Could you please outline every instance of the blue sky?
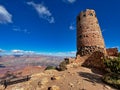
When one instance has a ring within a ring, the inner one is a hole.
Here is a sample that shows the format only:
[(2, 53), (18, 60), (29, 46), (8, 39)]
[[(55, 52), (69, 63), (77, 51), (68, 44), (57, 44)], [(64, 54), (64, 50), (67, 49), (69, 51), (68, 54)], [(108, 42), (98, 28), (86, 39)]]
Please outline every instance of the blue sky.
[(0, 45), (1, 51), (4, 50), (8, 52), (10, 52), (18, 50), (18, 52), (22, 51), (29, 52), (45, 53), (52, 54), (62, 54), (60, 55), (67, 54), (75, 54), (76, 48), (76, 17), (82, 10), (89, 9), (94, 9), (96, 12), (103, 35), (105, 42), (107, 48), (112, 47), (119, 47), (120, 45), (120, 35), (119, 37), (120, 31), (120, 22), (119, 24), (120, 18), (120, 1), (118, 0), (88, 0), (90, 1), (84, 0), (0, 0), (0, 42), (1, 40)]

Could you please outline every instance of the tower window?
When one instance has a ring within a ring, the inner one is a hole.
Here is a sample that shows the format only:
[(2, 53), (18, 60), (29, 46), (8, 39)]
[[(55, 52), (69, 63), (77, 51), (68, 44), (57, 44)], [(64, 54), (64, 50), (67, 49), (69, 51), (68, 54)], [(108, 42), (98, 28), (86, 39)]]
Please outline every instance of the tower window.
[(84, 17), (86, 17), (85, 13), (83, 16)]
[(82, 38), (82, 35), (80, 35), (79, 38)]
[(93, 14), (91, 13), (88, 15), (93, 16)]
[(81, 26), (78, 27), (81, 29)]
[(84, 37), (88, 37), (88, 35), (84, 35)]
[(78, 21), (80, 21), (80, 17), (78, 17)]

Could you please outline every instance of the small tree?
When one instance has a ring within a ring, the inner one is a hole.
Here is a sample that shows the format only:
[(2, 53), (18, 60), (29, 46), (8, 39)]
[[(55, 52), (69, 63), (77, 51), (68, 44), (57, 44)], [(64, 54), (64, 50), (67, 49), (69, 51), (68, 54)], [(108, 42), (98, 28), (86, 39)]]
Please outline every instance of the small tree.
[(63, 71), (67, 69), (66, 66), (68, 63), (69, 62), (64, 61), (62, 62), (61, 62), (59, 66), (61, 72), (62, 71)]
[(120, 57), (112, 59), (106, 59), (105, 58), (104, 63), (108, 71), (111, 72), (115, 73), (120, 74)]
[(47, 70), (56, 70), (56, 67), (54, 66), (48, 66), (44, 69)]
[(103, 77), (103, 81), (106, 82), (106, 83), (111, 85), (119, 89), (120, 89), (120, 57), (112, 59), (105, 59), (104, 62), (106, 68), (109, 73), (105, 74)]
[(118, 57), (120, 57), (120, 51), (118, 54)]

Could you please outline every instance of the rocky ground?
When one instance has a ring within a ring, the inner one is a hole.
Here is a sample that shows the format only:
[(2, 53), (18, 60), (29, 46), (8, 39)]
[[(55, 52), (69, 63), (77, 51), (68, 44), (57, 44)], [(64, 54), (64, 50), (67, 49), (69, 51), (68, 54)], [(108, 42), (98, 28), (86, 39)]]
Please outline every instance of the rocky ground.
[[(71, 68), (65, 71), (61, 71), (61, 72), (54, 70), (48, 70), (36, 73), (32, 75), (31, 74), (31, 79), (28, 81), (20, 83), (7, 86), (7, 88), (5, 90), (117, 90), (103, 83), (101, 79), (102, 78), (102, 74), (99, 70), (86, 68), (84, 67), (79, 67), (77, 68)], [(4, 87), (1, 84), (0, 89), (0, 90), (4, 90)]]

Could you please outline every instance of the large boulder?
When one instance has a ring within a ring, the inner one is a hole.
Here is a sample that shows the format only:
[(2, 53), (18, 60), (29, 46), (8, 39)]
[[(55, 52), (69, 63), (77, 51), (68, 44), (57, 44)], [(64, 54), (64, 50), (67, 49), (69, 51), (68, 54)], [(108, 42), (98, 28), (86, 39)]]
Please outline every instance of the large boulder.
[(95, 52), (91, 55), (89, 55), (87, 59), (84, 61), (82, 65), (88, 67), (92, 67), (102, 69), (105, 67), (104, 64), (103, 59), (105, 56), (105, 54), (103, 52), (97, 51)]

